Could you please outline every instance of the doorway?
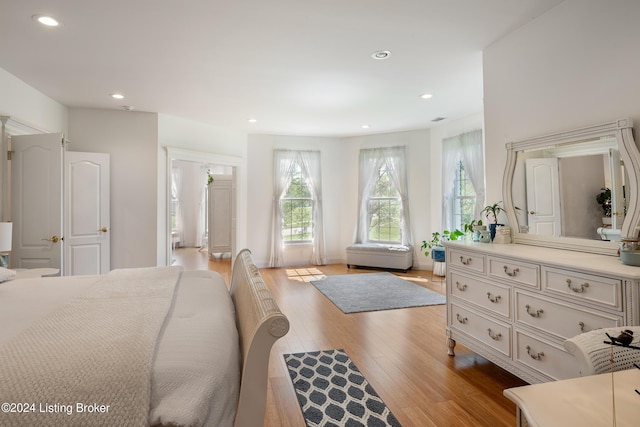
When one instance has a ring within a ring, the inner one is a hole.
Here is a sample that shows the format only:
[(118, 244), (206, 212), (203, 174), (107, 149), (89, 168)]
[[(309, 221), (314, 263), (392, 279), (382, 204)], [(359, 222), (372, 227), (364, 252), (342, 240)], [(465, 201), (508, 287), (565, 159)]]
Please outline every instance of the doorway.
[[(212, 214), (220, 209), (212, 209), (211, 204), (218, 199), (217, 184), (224, 182), (229, 182), (228, 190), (227, 207), (231, 213), (227, 228), (228, 234), (228, 247), (223, 254), (233, 256), (236, 251), (236, 225), (237, 199), (239, 170), (242, 162), (241, 158), (167, 147), (167, 207), (166, 211), (167, 225), (166, 253), (168, 266), (176, 261), (173, 251), (179, 248), (197, 248), (198, 252), (204, 252), (210, 260), (214, 256), (209, 250), (213, 221)], [(213, 177), (213, 183), (209, 183), (209, 176)]]

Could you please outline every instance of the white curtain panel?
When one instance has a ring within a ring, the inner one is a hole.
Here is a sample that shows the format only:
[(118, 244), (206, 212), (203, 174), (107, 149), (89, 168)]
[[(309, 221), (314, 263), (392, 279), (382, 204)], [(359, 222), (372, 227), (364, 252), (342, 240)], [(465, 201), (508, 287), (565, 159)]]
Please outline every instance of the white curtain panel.
[(176, 224), (174, 230), (177, 231), (181, 242), (183, 240), (183, 208), (181, 198), (180, 190), (182, 187), (182, 168), (172, 168), (172, 197), (176, 199)]
[(443, 139), (442, 146), (442, 181), (443, 185), (442, 189), (443, 199), (442, 222), (442, 230), (447, 229), (449, 230), (453, 228), (453, 220), (452, 215), (453, 207), (452, 205), (454, 193), (454, 183), (457, 165), (460, 160), (460, 140), (459, 136)]
[(311, 259), (310, 261), (312, 265), (323, 265), (327, 263), (326, 258), (325, 240), (323, 222), (322, 186), (321, 179), (321, 156), (319, 151), (298, 151), (303, 176), (306, 178), (313, 198), (313, 247)]
[(310, 263), (314, 265), (321, 265), (326, 264), (326, 255), (323, 223), (320, 151), (274, 150), (274, 184), (271, 243), (272, 241), (269, 267), (279, 267), (284, 266), (284, 243), (282, 237), (282, 213), (280, 203), (280, 199), (285, 193), (291, 181), (296, 165), (300, 165), (303, 177), (310, 189), (313, 199), (313, 248)]
[(386, 147), (360, 150), (359, 171), (359, 212), (355, 243), (363, 243), (368, 241), (368, 214), (367, 203), (374, 190), (380, 167), (385, 163), (391, 181), (401, 198), (401, 209), (402, 213), (401, 228), (402, 232), (401, 243), (405, 245), (412, 245), (412, 236), (409, 215), (409, 203), (406, 161), (406, 146)]
[(205, 239), (206, 232), (207, 198), (207, 193), (208, 189), (207, 182), (207, 175), (208, 167), (203, 165), (199, 168), (198, 177), (198, 184), (200, 189), (198, 215), (196, 230), (196, 246), (201, 247), (209, 244)]
[(453, 218), (454, 181), (458, 162), (461, 162), (474, 189), (476, 196), (476, 202), (474, 208), (474, 218), (480, 218), (481, 212), (484, 206), (485, 194), (484, 160), (483, 137), (482, 130), (478, 129), (448, 138), (443, 139), (442, 150), (443, 208), (442, 215), (443, 229), (454, 229)]
[(474, 219), (479, 219), (485, 203), (485, 180), (484, 161), (483, 134), (482, 130), (478, 129), (460, 135), (460, 141), (461, 161), (474, 190), (476, 197), (474, 208)]

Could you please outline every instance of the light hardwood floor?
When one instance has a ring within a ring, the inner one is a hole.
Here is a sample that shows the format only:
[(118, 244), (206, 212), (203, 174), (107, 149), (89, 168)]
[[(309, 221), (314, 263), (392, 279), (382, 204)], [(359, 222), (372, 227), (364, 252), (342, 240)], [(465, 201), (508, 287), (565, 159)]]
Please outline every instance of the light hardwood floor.
[[(344, 314), (307, 281), (325, 275), (369, 273), (366, 269), (348, 269), (344, 263), (317, 267), (260, 269), (265, 281), (292, 325), (290, 332), (275, 344), (270, 358), (270, 374), (265, 427), (305, 426), (298, 403), (283, 360), (283, 354), (338, 348), (344, 349), (404, 427), (447, 426), (469, 426), (506, 427), (515, 425), (515, 405), (502, 396), (503, 389), (522, 385), (526, 383), (460, 345), (456, 346), (456, 357), (448, 356), (444, 331), (445, 325), (445, 305), (361, 313)], [(199, 268), (219, 271), (228, 282), (231, 270), (229, 257), (207, 261), (206, 253), (191, 249), (180, 249), (175, 252), (176, 263), (189, 268)], [(437, 292), (444, 293), (444, 284), (431, 282), (431, 271), (413, 270), (399, 276)]]

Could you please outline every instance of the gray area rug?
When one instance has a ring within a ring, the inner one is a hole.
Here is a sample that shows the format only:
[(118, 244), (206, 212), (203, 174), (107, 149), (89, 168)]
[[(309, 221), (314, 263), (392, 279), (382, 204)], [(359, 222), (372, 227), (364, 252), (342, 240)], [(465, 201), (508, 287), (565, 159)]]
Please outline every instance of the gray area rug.
[(398, 421), (348, 356), (342, 349), (290, 354), (285, 354), (284, 357), (307, 427), (402, 427)]
[(446, 300), (444, 296), (425, 288), (417, 285), (387, 272), (379, 273), (351, 274), (344, 275), (328, 276), (320, 280), (309, 282), (312, 284), (341, 310), (345, 313), (351, 313), (433, 305), (444, 304)]

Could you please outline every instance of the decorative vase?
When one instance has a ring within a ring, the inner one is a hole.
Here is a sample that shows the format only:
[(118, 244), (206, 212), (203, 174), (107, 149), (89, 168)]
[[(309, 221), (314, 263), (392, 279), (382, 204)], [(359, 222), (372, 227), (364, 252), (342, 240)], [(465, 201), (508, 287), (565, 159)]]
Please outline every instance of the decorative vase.
[(483, 243), (489, 243), (491, 242), (491, 238), (490, 231), (488, 230), (482, 230), (484, 231), (480, 231), (479, 241)]
[(482, 231), (488, 230), (487, 229), (485, 225), (477, 226), (476, 224), (473, 228), (472, 241), (476, 242), (480, 241), (481, 230)]

